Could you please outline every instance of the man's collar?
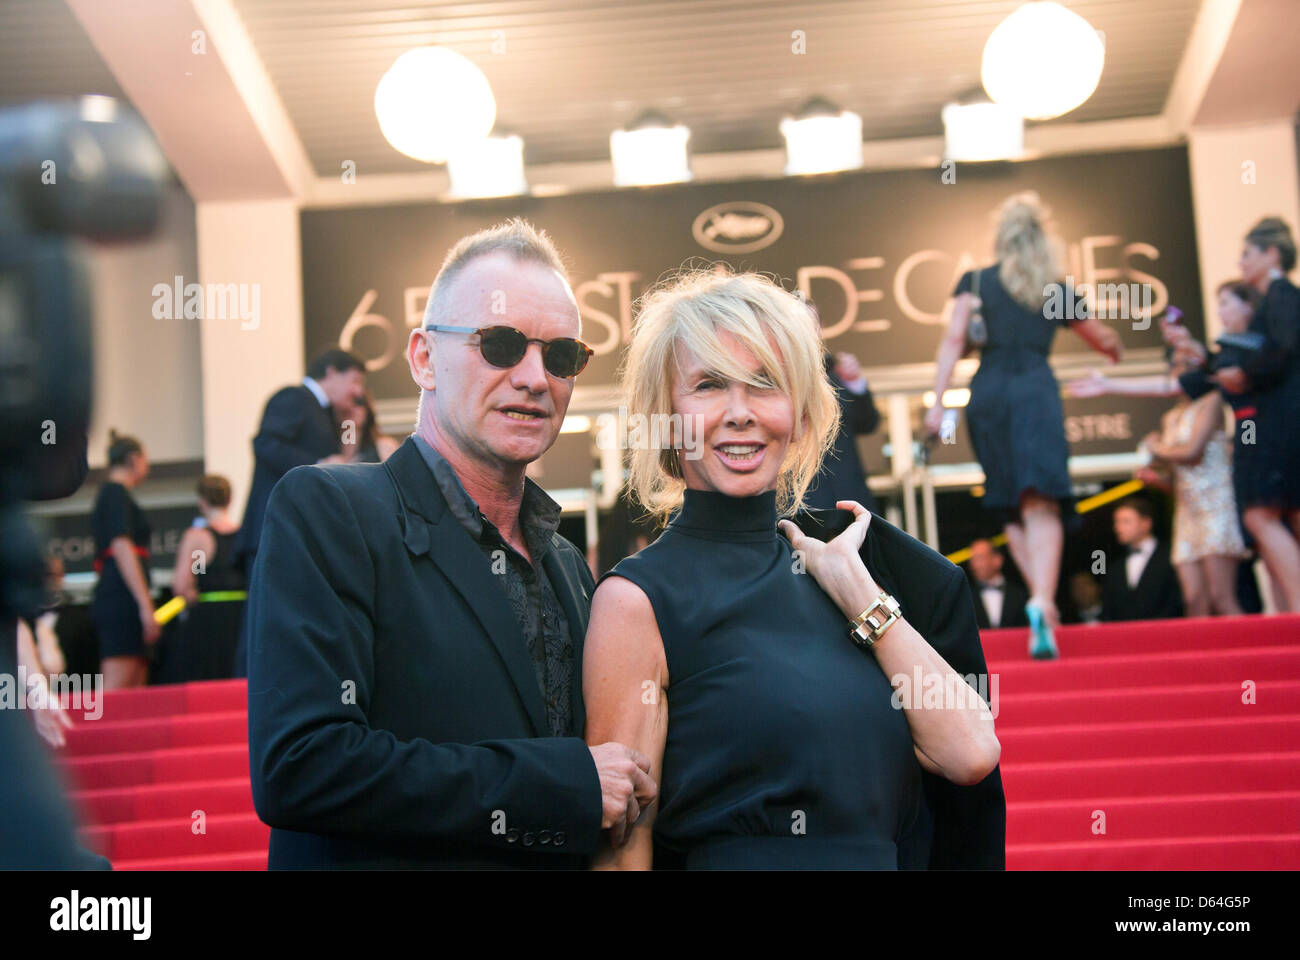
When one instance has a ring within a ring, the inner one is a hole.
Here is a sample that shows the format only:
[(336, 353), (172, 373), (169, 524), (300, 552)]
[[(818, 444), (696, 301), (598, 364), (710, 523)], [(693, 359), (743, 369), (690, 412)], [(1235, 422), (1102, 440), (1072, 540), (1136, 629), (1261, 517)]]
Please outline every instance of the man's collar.
[[(451, 512), (476, 541), (481, 538), (485, 519), (478, 505), (468, 493), (449, 462), (425, 439), (416, 434), (411, 437), (431, 472)], [(520, 510), (520, 525), (552, 533), (558, 529), (561, 511), (559, 505), (532, 480), (526, 476)]]
[(315, 397), (322, 408), (329, 408), (330, 404), (329, 400), (323, 389), (317, 381), (310, 377), (303, 377), (303, 384)]

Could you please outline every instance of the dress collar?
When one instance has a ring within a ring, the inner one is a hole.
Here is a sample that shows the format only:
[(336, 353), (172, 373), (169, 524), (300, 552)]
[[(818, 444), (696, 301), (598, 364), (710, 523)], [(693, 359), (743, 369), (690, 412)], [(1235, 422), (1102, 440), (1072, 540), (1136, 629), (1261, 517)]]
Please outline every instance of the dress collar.
[(751, 497), (732, 497), (716, 491), (685, 489), (682, 505), (671, 521), (671, 526), (684, 532), (712, 535), (716, 539), (764, 540), (777, 538), (776, 525), (775, 490), (770, 490)]

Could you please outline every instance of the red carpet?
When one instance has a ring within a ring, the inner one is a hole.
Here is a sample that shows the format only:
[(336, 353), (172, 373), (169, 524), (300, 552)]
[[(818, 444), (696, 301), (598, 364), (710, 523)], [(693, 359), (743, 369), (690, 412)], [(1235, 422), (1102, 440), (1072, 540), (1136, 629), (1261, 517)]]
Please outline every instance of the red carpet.
[[(1063, 659), (1047, 663), (1028, 660), (1026, 630), (987, 630), (983, 638), (991, 672), (997, 676), (997, 719), (1008, 808), (1008, 867), (1012, 869), (1300, 869), (1300, 615), (1065, 627), (1057, 635)], [(88, 846), (109, 857), (117, 869), (264, 869), (269, 829), (255, 818), (248, 781), (245, 686), (240, 680), (154, 688), (106, 695), (103, 717), (72, 730), (62, 763), (77, 788)], [(1253, 686), (1254, 703), (1242, 703), (1246, 682)]]

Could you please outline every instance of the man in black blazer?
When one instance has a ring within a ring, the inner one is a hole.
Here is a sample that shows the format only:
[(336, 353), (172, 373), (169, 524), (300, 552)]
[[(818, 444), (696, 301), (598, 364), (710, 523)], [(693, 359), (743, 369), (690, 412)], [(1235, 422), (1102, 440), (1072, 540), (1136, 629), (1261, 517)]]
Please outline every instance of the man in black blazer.
[[(982, 648), (967, 578), (958, 566), (879, 516), (873, 514), (859, 555), (879, 587), (896, 598), (907, 621), (935, 651), (988, 702), (996, 720), (998, 687), (996, 678), (990, 676)], [(980, 783), (964, 787), (923, 769), (924, 812), (908, 835), (898, 841), (899, 869), (1005, 869), (1006, 800), (998, 765)], [(846, 510), (814, 510), (798, 513), (794, 522), (808, 535), (828, 541), (850, 524), (854, 516)]]
[(1030, 624), (1024, 609), (1029, 596), (1023, 585), (1007, 579), (1003, 573), (1004, 558), (987, 538), (972, 542), (969, 561), (970, 587), (973, 597), (977, 623), (980, 629), (1026, 627)]
[(836, 502), (846, 500), (858, 502), (872, 511), (877, 510), (877, 502), (867, 483), (866, 471), (859, 454), (856, 437), (874, 432), (879, 426), (881, 418), (857, 357), (845, 352), (833, 356), (827, 355), (824, 362), (828, 379), (835, 390), (841, 413), (841, 426), (817, 476), (806, 493), (805, 502), (810, 509), (833, 509)]
[[(410, 332), (406, 358), (421, 393), (416, 433), (384, 463), (301, 467), (290, 472), (272, 493), (250, 593), (249, 724), (252, 791), (258, 815), (271, 826), (270, 867), (391, 866), (579, 866), (594, 852), (606, 827), (615, 843), (657, 793), (645, 757), (618, 743), (586, 746), (580, 664), (594, 580), (579, 550), (558, 534), (559, 508), (524, 472), (556, 439), (572, 393), (576, 352), (560, 338), (577, 338), (581, 318), (558, 255), (548, 238), (520, 220), (465, 238), (450, 251), (430, 294), (424, 327)], [(478, 331), (509, 326), (528, 338), (516, 354)]]
[(1119, 621), (1174, 618), (1183, 616), (1183, 601), (1180, 584), (1170, 561), (1168, 549), (1153, 536), (1154, 512), (1148, 501), (1139, 497), (1131, 497), (1121, 501), (1114, 511), (1113, 525), (1122, 549), (1109, 557), (1106, 573), (1102, 578), (1102, 621)]
[(365, 387), (365, 367), (362, 360), (350, 352), (335, 348), (325, 351), (311, 363), (301, 384), (286, 386), (275, 393), (267, 403), (253, 444), (255, 463), (251, 486), (235, 548), (245, 572), (251, 570), (260, 539), (266, 507), (273, 488), (282, 477), (295, 467), (309, 464), (342, 462), (340, 433), (333, 416), (334, 409), (359, 402)]

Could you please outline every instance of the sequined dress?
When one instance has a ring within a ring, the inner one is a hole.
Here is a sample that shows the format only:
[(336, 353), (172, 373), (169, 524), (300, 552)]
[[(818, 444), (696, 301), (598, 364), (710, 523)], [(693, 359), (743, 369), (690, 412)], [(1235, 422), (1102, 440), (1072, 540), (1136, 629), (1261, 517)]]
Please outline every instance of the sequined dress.
[[(1244, 557), (1246, 553), (1233, 491), (1231, 445), (1223, 429), (1217, 426), (1206, 444), (1201, 460), (1195, 464), (1175, 464), (1173, 468), (1175, 500), (1171, 561), (1176, 564), (1216, 555)], [(1163, 427), (1164, 441), (1171, 444), (1183, 444), (1190, 441), (1201, 402), (1220, 403), (1218, 395), (1212, 394), (1167, 413)]]

